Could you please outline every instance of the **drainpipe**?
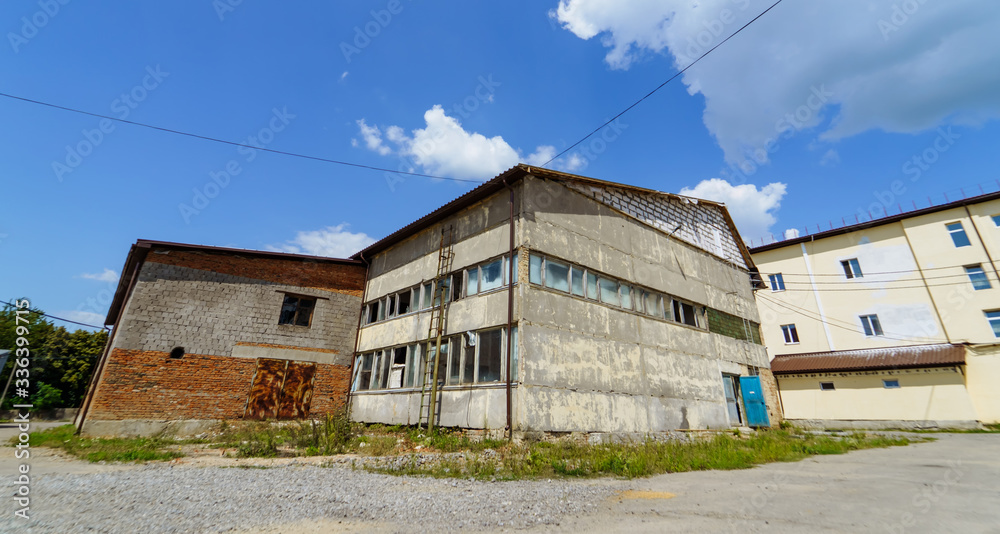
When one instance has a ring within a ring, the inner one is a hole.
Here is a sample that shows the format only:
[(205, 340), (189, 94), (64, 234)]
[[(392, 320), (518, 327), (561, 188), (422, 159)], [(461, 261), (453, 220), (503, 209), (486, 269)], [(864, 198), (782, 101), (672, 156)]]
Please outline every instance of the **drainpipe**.
[(506, 352), (506, 428), (509, 440), (511, 443), (513, 438), (512, 417), (512, 375), (511, 370), (512, 356), (512, 321), (513, 317), (514, 285), (513, 275), (514, 267), (514, 250), (515, 246), (514, 231), (514, 191), (507, 183), (505, 178), (504, 184), (509, 190), (509, 240), (508, 273), (507, 335)]
[(75, 432), (77, 435), (82, 431), (88, 411), (102, 374), (116, 337), (119, 332), (119, 324), (137, 282), (140, 267), (145, 261), (137, 261), (132, 275), (127, 292), (124, 296), (121, 307), (117, 316), (103, 352), (89, 384), (88, 389), (77, 418), (78, 422)]
[(355, 368), (355, 363), (357, 359), (358, 347), (360, 335), (360, 329), (363, 317), (364, 305), (367, 293), (367, 289), (368, 277), (370, 269), (370, 263), (363, 256), (363, 252), (359, 252), (359, 258), (366, 264), (366, 270), (361, 301), (358, 314), (358, 321), (356, 331), (356, 337), (354, 346), (354, 350), (351, 356), (350, 363), (347, 403), (346, 407), (348, 420), (350, 420), (351, 408), (353, 399), (352, 390)]

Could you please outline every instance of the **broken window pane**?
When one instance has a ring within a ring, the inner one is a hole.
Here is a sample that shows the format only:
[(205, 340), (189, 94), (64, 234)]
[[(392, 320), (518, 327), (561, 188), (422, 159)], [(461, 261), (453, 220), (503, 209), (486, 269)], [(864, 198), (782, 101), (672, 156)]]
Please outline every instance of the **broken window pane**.
[(502, 333), (501, 329), (488, 331), (479, 333), (478, 339), (479, 351), (479, 363), (478, 368), (479, 370), (478, 383), (496, 382), (501, 380), (501, 364), (502, 354), (501, 350), (502, 340)]
[(600, 276), (599, 282), (601, 301), (605, 303), (611, 304), (616, 306), (620, 306), (620, 302), (618, 292), (618, 282), (615, 280), (611, 280)]
[(623, 284), (620, 289), (621, 297), (621, 304), (623, 308), (631, 310), (632, 308), (632, 294), (631, 287)]
[(383, 351), (377, 351), (374, 355), (374, 363), (373, 372), (374, 374), (371, 389), (378, 389), (382, 388), (384, 370)]
[[(451, 385), (458, 385), (460, 382), (461, 374), (461, 350), (453, 350), (450, 355), (449, 373), (448, 384)], [(456, 347), (461, 347), (461, 343), (456, 343)]]
[(397, 295), (397, 314), (402, 315), (410, 311), (410, 305), (411, 291), (408, 290)]
[(561, 291), (569, 292), (569, 267), (565, 264), (548, 259), (546, 259), (545, 266), (545, 286), (551, 288)]
[(495, 261), (482, 265), (480, 270), (481, 272), (480, 291), (484, 292), (493, 289), (501, 287), (503, 282), (502, 269), (502, 263), (500, 259), (495, 260)]
[(370, 389), (370, 385), (372, 372), (373, 358), (373, 353), (362, 355), (361, 369), (359, 375), (358, 386), (357, 390), (366, 390)]
[(438, 385), (444, 385), (447, 375), (447, 368), (449, 353), (449, 345), (447, 340), (442, 340), (441, 353), (438, 362)]
[(378, 315), (377, 313), (377, 321), (381, 321), (385, 319), (385, 310), (384, 301), (380, 300), (376, 303)]
[(571, 284), (572, 294), (583, 297), (584, 295), (584, 271), (576, 267), (571, 267)]
[(295, 325), (300, 326), (309, 326), (313, 309), (315, 305), (315, 299), (303, 298), (299, 298), (298, 308), (296, 314)]
[(541, 272), (542, 268), (542, 258), (534, 254), (529, 254), (529, 282), (535, 284), (541, 284), (542, 282)]
[(286, 295), (283, 302), (279, 318), (279, 324), (293, 324), (295, 313), (298, 303), (298, 298)]
[(393, 354), (388, 381), (388, 388), (400, 388), (403, 384), (406, 367), (407, 349), (405, 346), (393, 349)]
[(462, 296), (462, 284), (463, 274), (460, 270), (459, 272), (453, 273), (451, 277), (451, 281), (449, 286), (451, 295), (450, 301), (455, 301), (459, 300)]
[(598, 298), (597, 276), (594, 274), (588, 271), (586, 275), (587, 289), (587, 298), (595, 300)]
[(391, 318), (395, 316), (396, 312), (396, 299), (395, 295), (389, 295), (387, 303), (387, 317)]
[(464, 358), (463, 371), (461, 383), (464, 384), (473, 384), (475, 380), (476, 361), (475, 363), (476, 350), (475, 341), (477, 336), (474, 334), (467, 334), (464, 353)]
[(478, 278), (479, 270), (478, 266), (471, 268), (467, 270), (467, 284), (466, 295), (470, 296), (478, 293)]

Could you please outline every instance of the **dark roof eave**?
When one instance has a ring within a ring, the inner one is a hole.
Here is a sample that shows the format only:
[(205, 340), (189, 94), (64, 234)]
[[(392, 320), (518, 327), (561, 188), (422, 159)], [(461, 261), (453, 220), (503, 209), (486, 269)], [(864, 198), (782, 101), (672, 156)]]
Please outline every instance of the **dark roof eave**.
[(953, 367), (957, 365), (965, 365), (965, 360), (961, 361), (920, 364), (884, 365), (866, 367), (860, 366), (855, 367), (833, 368), (822, 367), (805, 369), (791, 370), (772, 370), (772, 374), (776, 376), (798, 374), (828, 374), (846, 372), (858, 372), (903, 369), (934, 368), (944, 368)]
[(984, 202), (1000, 198), (1000, 191), (998, 191), (947, 203), (889, 216), (879, 219), (789, 239), (782, 240), (748, 249), (751, 254), (773, 250), (788, 246), (867, 229), (900, 221), (908, 218), (915, 217), (977, 203)]

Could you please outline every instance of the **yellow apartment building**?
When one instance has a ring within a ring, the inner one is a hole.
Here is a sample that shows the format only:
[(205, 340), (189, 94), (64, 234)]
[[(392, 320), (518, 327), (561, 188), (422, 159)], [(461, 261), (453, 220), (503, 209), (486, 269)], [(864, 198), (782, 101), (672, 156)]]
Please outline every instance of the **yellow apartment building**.
[(998, 192), (752, 248), (750, 253), (768, 287), (756, 293), (763, 337), (778, 384), (785, 418), (808, 427), (843, 428), (974, 428), (983, 423), (1000, 423), (1000, 196)]

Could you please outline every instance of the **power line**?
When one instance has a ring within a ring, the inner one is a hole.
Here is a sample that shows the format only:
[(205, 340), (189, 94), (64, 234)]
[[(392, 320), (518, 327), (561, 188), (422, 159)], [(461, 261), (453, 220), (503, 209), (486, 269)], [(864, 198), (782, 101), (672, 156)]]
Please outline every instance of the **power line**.
[(961, 282), (934, 284), (929, 284), (910, 286), (878, 287), (859, 287), (846, 289), (834, 288), (819, 288), (815, 289), (801, 288), (788, 288), (778, 291), (807, 292), (837, 292), (860, 291), (877, 291), (888, 290), (932, 288), (963, 285), (970, 285), (968, 281)]
[(767, 13), (776, 6), (783, 0), (777, 0), (776, 2), (730, 35), (703, 54), (648, 93), (602, 124), (582, 138), (554, 156), (541, 166), (544, 167), (588, 139), (606, 126), (632, 109), (688, 70), (702, 59)]
[[(960, 265), (911, 269), (894, 271), (868, 272), (862, 274), (868, 276), (872, 275), (893, 274), (901, 274), (918, 273), (924, 271), (932, 271), (948, 269), (958, 269), (970, 264)], [(805, 273), (783, 272), (779, 271), (777, 272), (761, 272), (760, 275), (768, 275), (777, 274), (793, 276), (834, 276), (843, 277), (844, 273)]]
[(438, 179), (458, 182), (477, 183), (483, 183), (479, 180), (464, 179), (401, 171), (355, 163), (284, 151), (239, 143), (222, 139), (186, 132), (94, 113), (18, 96), (0, 92), (0, 96), (76, 113), (166, 132), (239, 147), (244, 147), (267, 152), (306, 159), (370, 170), (380, 171), (411, 176)]
[[(105, 329), (105, 326), (98, 326), (62, 318), (48, 314), (36, 309), (29, 309), (30, 312), (57, 320), (65, 322), (98, 329)], [(5, 301), (0, 301), (1, 302), (13, 308), (17, 309), (17, 306), (9, 302)]]
[(882, 280), (875, 279), (871, 279), (867, 276), (861, 278), (847, 279), (839, 281), (810, 281), (784, 280), (783, 284), (790, 284), (809, 285), (813, 284), (820, 285), (840, 285), (863, 284), (884, 284), (906, 282), (922, 282), (925, 280), (934, 280), (949, 279), (959, 277), (964, 279), (970, 276), (966, 273), (920, 278), (906, 278)]
[[(856, 333), (860, 333), (855, 326), (848, 327), (827, 321), (820, 317), (815, 316), (810, 312), (801, 308), (786, 306), (779, 302), (765, 297), (762, 299), (774, 305), (781, 307), (803, 317), (831, 326)], [(877, 336), (898, 341), (912, 342), (914, 338), (897, 337), (890, 335), (886, 335), (883, 329), (883, 336)], [(930, 337), (920, 338), (928, 341), (945, 343), (949, 341)], [(845, 321), (841, 321), (845, 324), (850, 324)]]

